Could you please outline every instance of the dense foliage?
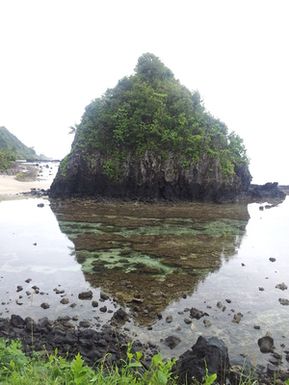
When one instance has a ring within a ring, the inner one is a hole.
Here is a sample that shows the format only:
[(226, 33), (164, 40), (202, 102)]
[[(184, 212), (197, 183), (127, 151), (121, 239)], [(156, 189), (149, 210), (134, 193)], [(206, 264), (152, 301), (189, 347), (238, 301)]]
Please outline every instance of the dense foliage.
[(36, 160), (41, 158), (36, 154), (36, 153), (33, 148), (30, 148), (25, 145), (15, 136), (11, 133), (4, 127), (0, 127), (0, 151), (3, 153), (12, 155), (15, 158), (19, 159), (32, 160)]
[(104, 96), (93, 101), (87, 106), (81, 122), (77, 127), (73, 150), (83, 150), (87, 152), (100, 151), (104, 159), (103, 168), (104, 173), (112, 177), (121, 175), (122, 167), (128, 156), (141, 157), (148, 151), (164, 161), (169, 156), (176, 157), (181, 166), (187, 168), (201, 161), (204, 157), (217, 159), (224, 176), (232, 176), (235, 172), (237, 167), (248, 164), (246, 153), (242, 140), (233, 132), (229, 134), (226, 125), (214, 117), (205, 110), (198, 92), (191, 92), (176, 80), (172, 72), (154, 55), (147, 53), (139, 58), (134, 75), (121, 79), (115, 88), (107, 90)]
[(57, 354), (42, 356), (36, 354), (32, 357), (27, 357), (21, 349), (21, 344), (15, 340), (10, 343), (0, 340), (0, 385), (89, 385), (122, 385), (177, 385), (171, 371), (174, 361), (170, 360), (165, 362), (158, 353), (152, 359), (151, 365), (145, 368), (141, 362), (142, 356), (141, 352), (133, 353), (129, 350), (127, 354), (127, 360), (121, 367), (108, 367), (104, 361), (94, 370), (87, 366), (79, 354), (71, 361), (66, 360)]
[(0, 171), (6, 171), (11, 165), (14, 160), (15, 162), (16, 157), (14, 152), (10, 150), (4, 149), (0, 150)]
[[(56, 351), (54, 355), (34, 353), (30, 358), (24, 354), (21, 348), (21, 343), (17, 341), (7, 342), (2, 339), (0, 341), (0, 385), (95, 385), (177, 385), (179, 383), (171, 371), (176, 360), (170, 360), (164, 361), (159, 353), (153, 356), (150, 366), (143, 365), (142, 360), (142, 355), (140, 352), (132, 353), (129, 348), (127, 355), (127, 360), (119, 367), (109, 367), (105, 364), (105, 360), (97, 367), (93, 369), (87, 366), (80, 355), (76, 355), (74, 359), (70, 361), (59, 356)], [(193, 380), (193, 385), (217, 385), (216, 375), (207, 373), (202, 383)], [(244, 375), (244, 379), (240, 377), (239, 385), (259, 385), (258, 381)], [(284, 384), (289, 385), (289, 379)]]

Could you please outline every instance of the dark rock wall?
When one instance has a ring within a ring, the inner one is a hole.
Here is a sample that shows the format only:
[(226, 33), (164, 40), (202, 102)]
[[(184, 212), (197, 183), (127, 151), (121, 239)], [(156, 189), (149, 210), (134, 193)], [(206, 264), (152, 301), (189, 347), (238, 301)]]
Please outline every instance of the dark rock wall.
[(246, 166), (237, 168), (234, 175), (225, 178), (218, 161), (204, 156), (197, 164), (184, 168), (175, 156), (169, 155), (166, 160), (162, 160), (152, 153), (146, 152), (143, 157), (137, 158), (130, 155), (122, 162), (120, 176), (113, 178), (108, 177), (103, 170), (103, 163), (107, 160), (98, 152), (86, 153), (75, 150), (69, 155), (65, 165), (61, 167), (51, 187), (50, 193), (51, 197), (91, 196), (96, 197), (149, 200), (195, 200), (214, 201), (233, 200), (239, 194), (247, 190), (250, 184), (251, 176)]

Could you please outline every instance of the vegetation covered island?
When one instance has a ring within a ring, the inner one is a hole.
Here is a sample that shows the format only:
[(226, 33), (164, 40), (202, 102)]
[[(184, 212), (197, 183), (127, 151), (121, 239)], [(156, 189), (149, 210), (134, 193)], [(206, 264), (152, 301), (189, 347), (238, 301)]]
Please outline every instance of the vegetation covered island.
[(134, 74), (119, 81), (115, 88), (107, 90), (103, 96), (92, 101), (86, 108), (79, 125), (77, 125), (71, 151), (62, 161), (57, 175), (51, 187), (51, 197), (87, 196), (128, 199), (155, 200), (209, 200), (213, 201), (232, 200), (238, 195), (248, 190), (251, 180), (245, 148), (240, 137), (233, 132), (229, 133), (226, 125), (206, 111), (198, 93), (190, 91), (176, 80), (171, 70), (152, 54), (146, 53), (139, 58)]

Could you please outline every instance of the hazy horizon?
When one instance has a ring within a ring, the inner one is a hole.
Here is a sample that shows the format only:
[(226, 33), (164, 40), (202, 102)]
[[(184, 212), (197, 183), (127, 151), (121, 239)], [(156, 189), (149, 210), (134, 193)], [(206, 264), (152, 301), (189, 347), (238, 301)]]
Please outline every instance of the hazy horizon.
[(256, 183), (275, 181), (289, 185), (287, 139), (289, 119), (286, 109), (289, 80), (289, 58), (286, 50), (289, 27), (287, 20), (289, 5), (285, 0), (257, 0), (253, 1), (207, 0), (156, 1), (109, 0), (104, 3), (91, 0), (69, 0), (42, 2), (35, 0), (11, 0), (7, 2), (0, 2), (0, 50), (1, 54), (0, 71), (0, 126), (4, 126), (29, 147), (33, 146), (37, 152), (55, 158), (63, 158), (69, 151), (73, 135), (69, 135), (69, 127), (79, 122), (86, 106), (94, 99), (101, 96), (107, 88), (115, 87), (118, 80), (133, 73), (138, 57), (147, 51), (155, 54), (170, 68), (181, 83), (191, 90), (198, 90), (208, 111), (225, 123), (231, 131), (237, 132), (243, 139), (251, 162), (250, 169)]

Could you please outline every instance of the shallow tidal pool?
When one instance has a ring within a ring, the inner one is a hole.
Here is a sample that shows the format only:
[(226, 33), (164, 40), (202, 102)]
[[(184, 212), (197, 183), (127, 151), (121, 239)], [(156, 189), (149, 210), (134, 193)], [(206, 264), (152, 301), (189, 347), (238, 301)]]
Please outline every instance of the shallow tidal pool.
[[(279, 298), (289, 299), (288, 289), (283, 291), (275, 287), (283, 282), (289, 287), (289, 199), (277, 206), (260, 210), (260, 204), (244, 205), (240, 204), (220, 205), (195, 203), (185, 204), (98, 203), (91, 200), (62, 200), (30, 199), (0, 201), (0, 317), (6, 317), (14, 313), (38, 319), (45, 316), (52, 318), (68, 315), (75, 318), (75, 323), (84, 319), (90, 320), (92, 326), (98, 328), (110, 319), (115, 309), (124, 305), (134, 320), (124, 325), (128, 332), (142, 340), (160, 344), (163, 354), (167, 356), (177, 356), (192, 346), (200, 335), (217, 336), (223, 339), (228, 346), (231, 359), (247, 356), (253, 364), (264, 363), (269, 358), (258, 350), (257, 340), (268, 332), (272, 334), (277, 352), (289, 350), (288, 330), (289, 320), (289, 306), (280, 305)], [(91, 301), (78, 299), (78, 293), (85, 290), (92, 290), (94, 300), (99, 302), (99, 306), (93, 307)], [(172, 351), (162, 342), (169, 335), (177, 336), (181, 341)], [(189, 310), (192, 306), (208, 314), (198, 320), (189, 318)], [(111, 300), (100, 301), (100, 290), (108, 294)], [(239, 324), (233, 321), (236, 313), (241, 313)], [(50, 305), (46, 310), (40, 306), (44, 303)], [(105, 305), (107, 311), (99, 311)]]

